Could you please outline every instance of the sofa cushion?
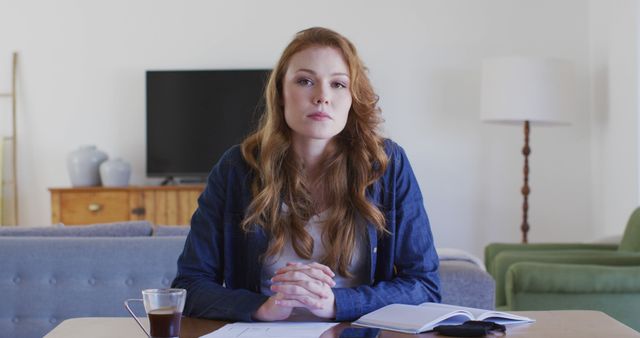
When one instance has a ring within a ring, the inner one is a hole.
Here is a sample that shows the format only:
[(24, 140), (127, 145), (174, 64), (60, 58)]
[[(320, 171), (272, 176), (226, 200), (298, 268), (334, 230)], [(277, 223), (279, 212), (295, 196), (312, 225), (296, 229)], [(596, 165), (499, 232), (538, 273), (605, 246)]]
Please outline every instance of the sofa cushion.
[(40, 237), (44, 236), (49, 237), (125, 237), (150, 236), (152, 232), (152, 224), (147, 221), (130, 221), (126, 222), (119, 222), (99, 224), (95, 224), (84, 226), (65, 226), (61, 224), (57, 224), (52, 226), (43, 226), (25, 227), (21, 226), (7, 227), (0, 228), (0, 236), (25, 236)]
[(153, 236), (187, 236), (190, 230), (190, 226), (182, 226), (156, 225), (153, 230)]

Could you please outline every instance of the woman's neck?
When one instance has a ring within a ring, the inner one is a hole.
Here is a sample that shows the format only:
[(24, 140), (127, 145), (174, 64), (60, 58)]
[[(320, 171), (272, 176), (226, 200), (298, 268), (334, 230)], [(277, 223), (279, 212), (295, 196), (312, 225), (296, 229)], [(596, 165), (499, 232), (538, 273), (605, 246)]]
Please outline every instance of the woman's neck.
[(296, 154), (302, 161), (304, 168), (305, 175), (309, 180), (309, 182), (314, 182), (321, 175), (321, 161), (324, 155), (325, 151), (330, 145), (329, 140), (304, 139), (294, 138), (293, 143), (293, 149)]
[(318, 181), (319, 177), (321, 176), (323, 167), (321, 162), (327, 149), (332, 146), (330, 140), (301, 139), (293, 139), (293, 149), (297, 156), (302, 160), (304, 173), (308, 184), (308, 188), (315, 206), (317, 214), (318, 213), (325, 210), (328, 206), (323, 194), (323, 190)]

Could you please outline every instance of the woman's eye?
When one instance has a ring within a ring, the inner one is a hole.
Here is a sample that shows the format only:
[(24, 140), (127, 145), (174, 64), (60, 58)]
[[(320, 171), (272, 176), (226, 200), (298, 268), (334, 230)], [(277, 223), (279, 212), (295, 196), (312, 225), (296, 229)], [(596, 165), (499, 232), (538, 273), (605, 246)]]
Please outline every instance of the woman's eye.
[(345, 83), (339, 82), (334, 82), (333, 85), (334, 88), (347, 88), (347, 85)]
[(304, 78), (297, 80), (297, 83), (303, 86), (309, 86), (313, 84), (311, 80)]

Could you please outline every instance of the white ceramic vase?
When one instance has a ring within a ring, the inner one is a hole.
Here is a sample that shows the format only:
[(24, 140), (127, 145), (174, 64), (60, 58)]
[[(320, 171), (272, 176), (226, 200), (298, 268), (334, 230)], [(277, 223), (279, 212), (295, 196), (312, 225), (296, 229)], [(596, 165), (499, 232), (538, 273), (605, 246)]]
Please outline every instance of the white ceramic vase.
[(109, 160), (102, 163), (99, 168), (103, 186), (108, 187), (121, 187), (128, 186), (131, 173), (131, 167), (129, 163), (119, 158), (114, 158), (116, 159)]
[(67, 166), (72, 186), (76, 187), (91, 186), (98, 186), (101, 184), (99, 172), (99, 165), (108, 159), (107, 154), (99, 150), (93, 145), (89, 145), (85, 146), (82, 146), (69, 154), (67, 158)]

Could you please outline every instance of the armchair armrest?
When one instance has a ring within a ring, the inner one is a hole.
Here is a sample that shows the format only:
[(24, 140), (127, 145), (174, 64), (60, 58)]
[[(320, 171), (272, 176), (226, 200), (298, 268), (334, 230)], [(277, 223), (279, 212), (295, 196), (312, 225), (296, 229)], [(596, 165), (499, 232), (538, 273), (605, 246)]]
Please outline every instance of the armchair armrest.
[(640, 253), (631, 253), (615, 251), (591, 250), (560, 250), (558, 251), (503, 251), (496, 255), (494, 261), (493, 270), (489, 271), (496, 281), (496, 302), (497, 306), (501, 306), (506, 305), (505, 285), (505, 280), (508, 269), (515, 263), (524, 262), (534, 262), (541, 263), (595, 265), (625, 266), (640, 266)]
[(636, 329), (640, 329), (640, 296), (640, 265), (634, 266), (613, 266), (591, 265), (536, 263), (530, 262), (520, 262), (512, 265), (508, 270), (506, 277), (506, 301), (508, 310), (551, 310), (588, 309), (602, 311)]
[(489, 273), (493, 274), (494, 260), (496, 256), (503, 251), (547, 251), (570, 250), (593, 250), (614, 251), (618, 249), (618, 244), (592, 243), (534, 243), (530, 244), (510, 243), (492, 243), (485, 247), (484, 255), (486, 268)]
[(590, 265), (560, 264), (535, 263), (530, 262), (520, 262), (511, 266), (507, 273), (506, 280), (507, 304), (512, 306), (514, 294), (522, 292), (563, 294), (568, 293), (580, 294), (585, 293), (640, 293), (640, 266), (612, 266)]

